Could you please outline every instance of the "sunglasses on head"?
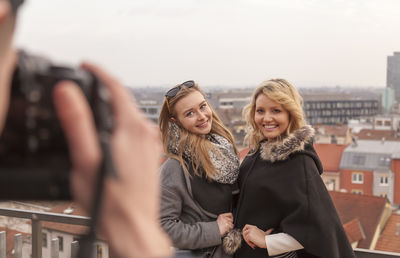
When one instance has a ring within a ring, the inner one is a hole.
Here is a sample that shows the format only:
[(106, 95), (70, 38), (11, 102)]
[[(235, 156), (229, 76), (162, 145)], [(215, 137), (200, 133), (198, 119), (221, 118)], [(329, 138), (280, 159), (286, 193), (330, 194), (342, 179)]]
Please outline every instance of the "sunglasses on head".
[(175, 97), (182, 87), (183, 86), (190, 88), (194, 87), (195, 83), (193, 80), (188, 80), (190, 81), (187, 81), (174, 87), (167, 91), (165, 95), (166, 99), (167, 109), (168, 107), (168, 112), (171, 114), (169, 103), (168, 99), (174, 97)]
[(170, 98), (176, 96), (176, 95), (180, 90), (182, 87), (183, 86), (190, 88), (194, 87), (195, 83), (193, 80), (189, 80), (172, 88), (166, 92), (165, 97)]

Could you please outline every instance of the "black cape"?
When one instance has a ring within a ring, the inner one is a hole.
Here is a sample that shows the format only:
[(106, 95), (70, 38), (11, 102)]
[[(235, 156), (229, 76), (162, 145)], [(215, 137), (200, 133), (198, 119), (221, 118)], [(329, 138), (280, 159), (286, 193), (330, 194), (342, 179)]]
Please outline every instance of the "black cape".
[[(253, 155), (248, 155), (242, 163), (238, 180), (241, 191), (235, 216), (235, 226), (241, 229), (247, 224), (255, 225), (264, 231), (270, 228), (274, 228), (276, 232), (283, 232), (290, 235), (303, 245), (304, 249), (297, 251), (298, 257), (344, 258), (355, 257), (354, 253), (345, 233), (330, 196), (320, 176), (322, 169), (321, 163), (312, 145), (310, 137), (300, 138), (296, 135), (290, 137), (296, 137), (295, 141), (283, 142), (284, 146), (275, 146), (261, 149)], [(267, 250), (258, 248), (253, 250), (243, 241), (242, 247), (236, 252), (235, 257), (268, 257)]]

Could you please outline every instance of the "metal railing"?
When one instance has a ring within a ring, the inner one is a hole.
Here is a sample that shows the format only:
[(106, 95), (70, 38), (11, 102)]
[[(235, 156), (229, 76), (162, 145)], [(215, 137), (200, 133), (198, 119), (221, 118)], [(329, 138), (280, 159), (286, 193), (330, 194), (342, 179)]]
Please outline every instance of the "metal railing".
[[(42, 227), (41, 222), (44, 221), (54, 222), (67, 224), (89, 226), (90, 217), (71, 215), (67, 215), (55, 213), (45, 212), (29, 211), (25, 210), (0, 207), (0, 216), (4, 216), (28, 219), (32, 220), (32, 258), (42, 258)], [(400, 253), (387, 252), (355, 248), (355, 253), (357, 258), (395, 258), (400, 257)], [(14, 258), (22, 258), (22, 235), (17, 233), (14, 237)], [(5, 258), (6, 247), (5, 232), (0, 233), (0, 258)], [(57, 238), (51, 240), (51, 258), (58, 258), (58, 250), (59, 246)], [(76, 257), (77, 251), (79, 247), (79, 243), (75, 240), (71, 245), (71, 257)]]
[(354, 250), (357, 258), (393, 258), (400, 257), (400, 253), (389, 252), (381, 251), (371, 250), (356, 248)]
[[(18, 209), (0, 207), (0, 216), (4, 216), (27, 219), (31, 219), (32, 233), (32, 258), (42, 258), (42, 221), (54, 222), (66, 224), (88, 226), (90, 219), (89, 217), (72, 215), (67, 215), (56, 213), (46, 212), (30, 211)], [(14, 257), (22, 257), (20, 253), (22, 250), (22, 235), (17, 233), (14, 237)], [(3, 252), (5, 257), (6, 247), (5, 232), (0, 235), (0, 258), (3, 258)], [(58, 239), (51, 239), (51, 257), (58, 257)], [(74, 241), (71, 246), (71, 256), (75, 255), (79, 244), (75, 241)]]

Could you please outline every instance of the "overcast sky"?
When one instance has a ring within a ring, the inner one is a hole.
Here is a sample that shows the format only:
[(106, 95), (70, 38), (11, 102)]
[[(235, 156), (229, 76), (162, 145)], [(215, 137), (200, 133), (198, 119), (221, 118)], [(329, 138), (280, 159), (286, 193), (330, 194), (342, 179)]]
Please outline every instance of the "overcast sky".
[(384, 87), (386, 83), (386, 66), (387, 56), (400, 49), (400, 0), (207, 0), (27, 0), (20, 13), (16, 45), (36, 53), (43, 54), (59, 62), (76, 65), (83, 59), (99, 63), (121, 79), (123, 83), (132, 87), (173, 85), (186, 80), (193, 79), (203, 86), (254, 86), (266, 79), (280, 77), (285, 78), (299, 86), (335, 86)]

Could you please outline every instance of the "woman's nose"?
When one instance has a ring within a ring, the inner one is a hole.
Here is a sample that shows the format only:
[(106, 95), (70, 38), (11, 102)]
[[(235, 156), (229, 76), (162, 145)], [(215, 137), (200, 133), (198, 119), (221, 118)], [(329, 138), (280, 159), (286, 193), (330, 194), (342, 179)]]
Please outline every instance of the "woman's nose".
[(198, 115), (198, 120), (202, 120), (206, 118), (205, 114), (203, 112), (199, 112)]
[(266, 113), (265, 114), (263, 118), (263, 119), (265, 122), (269, 122), (272, 121), (272, 116), (270, 114)]

